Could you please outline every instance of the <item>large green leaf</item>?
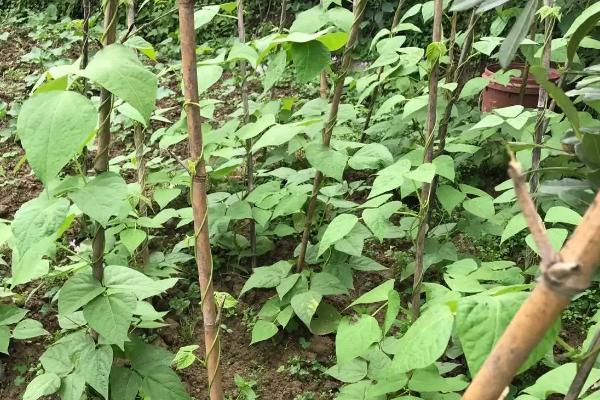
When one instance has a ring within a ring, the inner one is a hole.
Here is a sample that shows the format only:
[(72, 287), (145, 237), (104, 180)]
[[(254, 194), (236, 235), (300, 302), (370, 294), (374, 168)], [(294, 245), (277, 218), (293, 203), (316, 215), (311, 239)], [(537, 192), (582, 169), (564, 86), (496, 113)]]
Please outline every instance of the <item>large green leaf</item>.
[[(536, 399), (544, 399), (553, 394), (560, 394), (565, 395), (569, 389), (578, 370), (578, 365), (575, 363), (567, 363), (551, 370), (540, 377), (536, 380), (535, 384), (524, 389), (523, 392), (530, 394)], [(582, 387), (581, 393), (586, 393), (591, 386), (600, 379), (600, 369), (593, 368)]]
[(310, 324), (313, 317), (320, 303), (322, 298), (321, 294), (313, 290), (309, 290), (309, 291), (302, 293), (297, 294), (292, 297), (291, 301), (291, 305), (295, 313), (306, 326), (310, 328)]
[(205, 92), (216, 83), (220, 80), (223, 74), (223, 68), (218, 65), (200, 65), (197, 69), (197, 73), (199, 78), (198, 83), (198, 91), (200, 95)]
[(302, 131), (301, 127), (293, 125), (280, 125), (278, 124), (273, 126), (264, 133), (255, 143), (252, 148), (252, 152), (254, 153), (262, 148), (269, 146), (278, 146), (288, 142)]
[(255, 268), (249, 278), (244, 285), (240, 293), (240, 297), (249, 290), (255, 288), (270, 288), (277, 287), (285, 277), (287, 277), (292, 267), (292, 263), (285, 261), (280, 261), (270, 266)]
[(104, 226), (106, 226), (110, 218), (119, 214), (127, 197), (127, 185), (123, 178), (118, 174), (111, 172), (106, 172), (89, 181), (85, 186), (69, 194), (71, 198), (80, 210)]
[[(460, 300), (457, 316), (457, 330), (467, 361), (471, 375), (475, 375), (491, 351), (494, 345), (502, 334), (528, 294), (523, 292), (511, 292), (493, 296), (485, 294), (466, 297)], [(519, 371), (523, 372), (532, 366), (538, 361), (552, 348), (560, 327), (558, 322), (544, 337), (542, 341), (535, 348)]]
[(495, 209), (493, 201), (490, 197), (477, 197), (479, 198), (470, 199), (463, 202), (463, 208), (467, 211), (481, 218), (486, 219), (492, 218), (495, 214)]
[(389, 293), (394, 289), (394, 279), (390, 279), (381, 284), (369, 291), (365, 293), (351, 303), (349, 307), (362, 304), (370, 304), (374, 303), (381, 302), (388, 300)]
[(0, 326), (0, 353), (9, 354), (8, 351), (9, 344), (11, 336), (9, 327), (7, 326)]
[(287, 55), (286, 50), (282, 49), (274, 56), (268, 66), (268, 69), (262, 81), (263, 89), (265, 93), (272, 89), (276, 83), (280, 80), (284, 73), (287, 62)]
[(404, 174), (410, 170), (411, 164), (409, 160), (405, 159), (402, 159), (378, 172), (377, 176), (374, 181), (369, 197), (372, 198), (384, 193), (395, 189), (401, 186), (404, 181)]
[(367, 361), (359, 358), (356, 358), (343, 364), (337, 364), (325, 371), (326, 374), (331, 376), (336, 379), (345, 383), (354, 383), (359, 381), (363, 379), (367, 374)]
[(323, 235), (319, 244), (318, 257), (322, 254), (332, 245), (351, 232), (358, 221), (358, 217), (351, 214), (342, 214), (335, 217), (327, 227)]
[(157, 77), (140, 62), (134, 50), (120, 44), (112, 44), (99, 51), (90, 62), (86, 69), (81, 72), (82, 75), (100, 85), (115, 95), (121, 98), (137, 110), (146, 121), (148, 122), (155, 105), (158, 83)]
[(458, 190), (451, 186), (447, 185), (440, 185), (436, 192), (436, 196), (438, 200), (446, 211), (451, 214), (456, 207), (461, 204), (466, 197), (466, 194)]
[(58, 174), (61, 170), (83, 147), (90, 138), (97, 125), (98, 115), (96, 108), (90, 100), (80, 94), (70, 91), (50, 91), (32, 97), (23, 104), (17, 122), (17, 131), (28, 160), (34, 172), (42, 182), (47, 183)]
[(567, 63), (571, 64), (581, 42), (590, 31), (595, 28), (600, 18), (600, 3), (595, 2), (578, 15), (571, 25), (564, 37), (570, 37), (567, 46)]
[(501, 46), (498, 56), (500, 63), (503, 68), (507, 68), (511, 62), (521, 43), (528, 33), (537, 10), (538, 0), (529, 0), (520, 14)]
[(398, 341), (396, 354), (393, 360), (393, 365), (401, 372), (406, 372), (411, 370), (424, 368), (430, 365), (442, 356), (448, 344), (452, 331), (454, 318), (449, 307), (445, 305), (437, 305), (426, 310), (410, 327), (404, 336)]
[(112, 400), (135, 400), (142, 383), (142, 379), (139, 374), (131, 369), (127, 368), (113, 366), (110, 375), (110, 391)]
[(378, 342), (381, 338), (381, 331), (377, 320), (368, 314), (363, 314), (357, 320), (353, 320), (348, 317), (341, 319), (336, 336), (336, 354), (338, 364), (345, 364), (362, 355), (369, 349), (372, 344)]
[(567, 117), (577, 135), (579, 135), (580, 129), (580, 124), (578, 112), (573, 103), (559, 87), (547, 80), (547, 72), (545, 68), (538, 66), (534, 66), (530, 68), (530, 73), (534, 75), (537, 81), (548, 93), (556, 102), (556, 103)]
[(371, 143), (359, 149), (349, 160), (348, 165), (355, 170), (370, 170), (368, 169), (376, 170), (388, 166), (393, 163), (393, 157), (388, 148), (378, 143)]
[(60, 399), (63, 400), (81, 400), (85, 390), (85, 385), (86, 383), (83, 377), (75, 373), (73, 373), (62, 379), (61, 387), (59, 391)]
[(36, 400), (44, 396), (50, 395), (57, 392), (61, 385), (61, 381), (59, 377), (55, 374), (51, 373), (45, 373), (38, 376), (31, 381), (27, 387), (25, 392), (23, 396), (23, 400)]
[(133, 312), (137, 303), (135, 295), (132, 293), (116, 292), (109, 295), (102, 295), (97, 297), (86, 305), (83, 309), (84, 316), (90, 327), (104, 337), (109, 343), (117, 345), (122, 348), (124, 343), (128, 340), (128, 332), (132, 318)]
[(94, 278), (91, 267), (77, 273), (68, 279), (61, 289), (58, 296), (58, 305), (59, 313), (65, 315), (71, 314), (87, 304), (92, 300), (104, 292), (105, 288), (101, 285), (99, 281)]
[(16, 307), (12, 305), (0, 304), (0, 326), (11, 325), (17, 323), (23, 319), (28, 312), (28, 310)]
[(562, 206), (556, 206), (549, 209), (546, 214), (544, 220), (545, 222), (558, 223), (563, 223), (577, 226), (581, 222), (582, 218), (580, 214), (573, 210), (569, 208)]
[(168, 367), (159, 367), (144, 376), (142, 384), (142, 392), (153, 399), (186, 400), (190, 400), (190, 397), (187, 393), (185, 387), (176, 373)]
[(209, 6), (205, 6), (198, 10), (194, 14), (194, 29), (196, 30), (201, 28), (210, 23), (219, 12), (221, 6), (217, 5), (211, 5)]
[(327, 47), (319, 41), (315, 40), (303, 43), (292, 43), (291, 48), (291, 54), (293, 62), (297, 72), (298, 80), (302, 83), (310, 81), (318, 75), (331, 61), (331, 54)]
[(362, 214), (363, 220), (376, 237), (381, 241), (384, 239), (398, 238), (405, 234), (392, 224), (388, 219), (393, 215), (402, 207), (402, 203), (397, 201), (392, 202), (388, 202), (377, 208), (365, 209)]
[(278, 330), (277, 326), (272, 322), (264, 320), (258, 320), (255, 324), (252, 330), (252, 334), (251, 345), (261, 341), (267, 340), (277, 334)]
[(343, 174), (348, 158), (346, 155), (329, 147), (319, 143), (312, 143), (307, 145), (305, 149), (307, 159), (312, 167), (322, 172), (326, 176), (331, 177), (339, 181), (343, 180)]
[(12, 335), (14, 339), (22, 340), (29, 339), (40, 336), (45, 335), (49, 335), (49, 333), (44, 329), (42, 324), (38, 321), (31, 319), (26, 319), (21, 321), (17, 324), (13, 330)]
[(109, 400), (109, 380), (111, 368), (113, 361), (113, 351), (111, 346), (107, 345), (103, 345), (96, 348), (92, 347), (87, 349), (82, 352), (78, 361), (76, 372), (81, 375), (92, 388), (102, 395), (105, 400)]
[(502, 243), (515, 235), (527, 227), (527, 223), (522, 213), (519, 213), (511, 218), (506, 225), (501, 238), (501, 243)]
[(120, 266), (106, 266), (103, 279), (104, 286), (113, 290), (132, 293), (140, 300), (160, 294), (171, 288), (177, 283), (177, 279), (172, 279), (155, 280), (132, 268)]
[(145, 342), (138, 338), (132, 337), (131, 341), (125, 343), (125, 354), (134, 369), (143, 376), (151, 374), (153, 371), (162, 367), (169, 367), (175, 355), (163, 348), (145, 343)]

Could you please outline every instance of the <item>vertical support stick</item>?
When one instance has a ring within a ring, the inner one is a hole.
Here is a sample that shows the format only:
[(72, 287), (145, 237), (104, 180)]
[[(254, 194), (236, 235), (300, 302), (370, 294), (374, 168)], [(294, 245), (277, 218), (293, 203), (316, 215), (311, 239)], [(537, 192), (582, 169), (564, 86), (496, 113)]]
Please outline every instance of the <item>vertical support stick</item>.
[[(426, 183), (422, 186), (420, 198), (421, 205), (420, 218), (416, 242), (416, 263), (414, 277), (412, 303), (412, 315), (413, 321), (417, 319), (420, 313), (420, 295), (423, 277), (424, 265), (424, 249), (427, 230), (427, 218), (432, 184)], [(432, 67), (429, 79), (429, 98), (427, 118), (427, 130), (424, 159), (424, 163), (430, 163), (433, 158), (434, 136), (437, 117), (437, 101), (439, 70), (439, 63), (437, 60)], [(435, 0), (434, 7), (433, 38), (433, 43), (441, 42), (443, 9), (443, 0)]]
[[(360, 30), (360, 24), (363, 17), (367, 2), (367, 0), (354, 0), (354, 20), (348, 40), (342, 57), (342, 61), (338, 75), (335, 82), (329, 117), (326, 123), (322, 136), (322, 141), (325, 146), (329, 147), (332, 134), (337, 122), (337, 117), (344, 86), (345, 79), (349, 72), (350, 65), (352, 61), (352, 53), (357, 43)], [(306, 252), (312, 226), (312, 222), (316, 208), (317, 198), (320, 187), (323, 180), (323, 175), (321, 171), (317, 170), (314, 179), (312, 192), (307, 209), (305, 224), (297, 265), (298, 270), (304, 269), (305, 263)]]
[[(243, 121), (245, 125), (249, 122), (249, 106), (248, 99), (247, 76), (247, 64), (245, 60), (240, 60), (241, 88), (241, 92), (243, 111)], [(247, 159), (246, 165), (247, 173), (247, 192), (250, 193), (254, 188), (254, 162), (253, 155), (251, 150), (252, 146), (252, 139), (247, 139), (246, 143)], [(241, 43), (245, 43), (246, 41), (245, 25), (244, 20), (244, 4), (243, 0), (238, 0), (238, 36)], [(250, 220), (249, 230), (250, 242), (252, 255), (251, 260), (251, 265), (252, 269), (256, 268), (256, 225), (254, 219)]]
[(598, 346), (600, 345), (600, 329), (594, 336), (589, 346), (588, 353), (584, 361), (580, 364), (575, 377), (564, 399), (565, 400), (577, 400), (596, 362), (600, 349)]
[(281, 3), (281, 9), (279, 27), (279, 31), (281, 31), (285, 28), (284, 27), (287, 17), (287, 4), (288, 4), (287, 0), (282, 0)]
[(207, 176), (203, 153), (203, 147), (199, 101), (197, 67), (194, 22), (194, 0), (179, 0), (179, 17), (183, 81), (185, 102), (184, 106), (187, 114), (187, 122), (191, 160), (196, 164), (191, 172), (192, 176), (191, 195), (193, 211), (195, 236), (195, 249), (201, 294), (207, 369), (210, 395), (210, 400), (223, 400), (224, 396), (222, 386), (220, 363), (220, 343), (218, 327), (217, 308), (215, 303), (212, 276), (212, 258), (209, 237), (207, 215)]
[(82, 51), (81, 49), (82, 56), (80, 68), (84, 70), (87, 66), (89, 61), (89, 25), (91, 14), (91, 7), (90, 0), (82, 0), (83, 18), (83, 26), (82, 28), (83, 34)]
[[(99, 127), (97, 138), (97, 153), (94, 163), (94, 169), (97, 175), (108, 171), (109, 161), (109, 150), (111, 138), (110, 135), (112, 104), (112, 95), (107, 89), (102, 88), (100, 94)], [(101, 281), (103, 277), (104, 267), (105, 228), (97, 223), (95, 234), (92, 243), (92, 262), (93, 274), (96, 279)], [(118, 0), (107, 0), (104, 12), (104, 33), (102, 43), (106, 46), (114, 43), (116, 39), (117, 17), (117, 12)]]

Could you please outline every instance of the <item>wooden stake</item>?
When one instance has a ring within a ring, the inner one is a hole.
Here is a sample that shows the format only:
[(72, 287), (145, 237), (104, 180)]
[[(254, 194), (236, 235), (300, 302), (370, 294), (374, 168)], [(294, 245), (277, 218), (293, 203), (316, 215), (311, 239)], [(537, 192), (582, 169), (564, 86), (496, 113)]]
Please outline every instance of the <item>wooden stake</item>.
[[(333, 130), (337, 122), (337, 117), (345, 80), (348, 74), (352, 60), (352, 53), (357, 43), (360, 30), (360, 24), (367, 4), (367, 0), (355, 0), (354, 5), (354, 22), (342, 58), (342, 62), (340, 68), (334, 87), (334, 91), (332, 99), (330, 113), (322, 135), (322, 141), (325, 146), (329, 147)], [(305, 225), (297, 265), (298, 270), (304, 269), (305, 263), (306, 252), (312, 226), (312, 222), (316, 208), (317, 198), (320, 187), (324, 177), (321, 171), (317, 170), (314, 179), (312, 192), (307, 209)]]
[(203, 148), (199, 102), (196, 51), (194, 23), (194, 0), (179, 0), (179, 19), (182, 61), (182, 68), (185, 103), (184, 107), (187, 114), (187, 124), (189, 136), (189, 148), (193, 167), (190, 172), (192, 176), (191, 195), (194, 221), (196, 261), (197, 265), (201, 292), (204, 333), (210, 400), (224, 400), (220, 364), (220, 351), (219, 324), (214, 296), (212, 277), (212, 258), (209, 237), (207, 215), (207, 176), (203, 153)]
[[(417, 319), (420, 313), (420, 296), (424, 267), (424, 252), (425, 240), (428, 226), (427, 219), (432, 184), (426, 183), (422, 186), (420, 198), (421, 205), (420, 218), (416, 242), (416, 263), (414, 275), (412, 303), (412, 315), (413, 321)], [(439, 62), (436, 61), (431, 70), (429, 80), (429, 96), (427, 120), (427, 133), (425, 146), (424, 163), (430, 163), (433, 158), (434, 134), (437, 118), (437, 103), (439, 68)], [(435, 0), (434, 7), (433, 37), (432, 41), (435, 43), (441, 42), (442, 36), (443, 0)]]
[[(107, 89), (102, 88), (100, 94), (99, 127), (97, 138), (97, 153), (94, 163), (94, 169), (97, 175), (108, 171), (109, 157), (109, 150), (111, 138), (110, 130), (111, 126), (112, 100), (112, 95)], [(105, 229), (98, 223), (92, 243), (92, 262), (93, 274), (96, 279), (101, 281), (103, 277), (104, 267)], [(105, 5), (104, 16), (104, 33), (102, 43), (106, 46), (114, 43), (116, 39), (117, 17), (117, 12), (118, 0), (107, 0)]]

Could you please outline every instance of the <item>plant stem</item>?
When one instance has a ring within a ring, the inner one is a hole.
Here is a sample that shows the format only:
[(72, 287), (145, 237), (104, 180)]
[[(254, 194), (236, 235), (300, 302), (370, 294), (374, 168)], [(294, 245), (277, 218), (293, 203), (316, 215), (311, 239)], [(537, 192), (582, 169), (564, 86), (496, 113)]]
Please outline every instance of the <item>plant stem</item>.
[[(107, 89), (102, 88), (100, 94), (99, 127), (97, 138), (97, 153), (94, 163), (94, 169), (97, 175), (101, 174), (108, 171), (109, 156), (112, 103), (112, 95)], [(103, 277), (104, 267), (105, 228), (99, 224), (96, 224), (96, 231), (92, 243), (92, 262), (93, 274), (96, 279), (101, 281)], [(103, 45), (106, 46), (115, 42), (116, 38), (118, 0), (108, 0), (105, 5), (104, 16), (104, 26)]]
[[(134, 122), (134, 131), (133, 136), (136, 155), (137, 171), (137, 181), (140, 187), (142, 199), (138, 202), (138, 210), (139, 216), (147, 216), (147, 206), (144, 200), (145, 194), (146, 170), (146, 161), (144, 155), (144, 142), (145, 138), (143, 126), (138, 122)], [(127, 12), (127, 20), (128, 28), (131, 32), (135, 27), (136, 11), (135, 0), (129, 0)], [(146, 234), (146, 238), (141, 245), (140, 250), (142, 266), (147, 266), (149, 262), (148, 230), (144, 229)]]
[[(245, 60), (240, 60), (240, 72), (242, 77), (241, 86), (241, 93), (243, 109), (243, 121), (245, 125), (249, 122), (249, 108), (247, 82), (247, 64)], [(250, 193), (254, 188), (254, 162), (253, 155), (251, 150), (252, 146), (252, 139), (247, 139), (246, 143), (247, 159), (247, 192)], [(246, 43), (246, 37), (244, 19), (244, 4), (243, 0), (238, 0), (238, 35), (241, 43)], [(251, 265), (252, 269), (256, 268), (256, 225), (254, 219), (250, 219), (249, 231), (251, 250), (252, 254), (251, 261)]]
[(82, 0), (83, 18), (83, 28), (82, 26), (83, 33), (83, 37), (82, 48), (81, 52), (82, 56), (80, 67), (81, 69), (85, 69), (87, 67), (89, 59), (89, 25), (91, 14), (91, 7), (90, 0)]
[[(348, 74), (352, 60), (352, 53), (357, 43), (360, 30), (360, 25), (366, 6), (367, 0), (355, 0), (354, 5), (354, 21), (350, 33), (342, 58), (342, 62), (335, 82), (329, 117), (326, 123), (322, 136), (322, 143), (329, 148), (333, 130), (337, 122), (337, 117), (345, 80)], [(304, 229), (297, 266), (297, 270), (303, 270), (305, 266), (305, 260), (308, 243), (316, 206), (318, 193), (324, 177), (321, 171), (317, 170), (314, 179), (311, 197), (308, 204)]]
[(196, 164), (192, 172), (191, 195), (194, 221), (195, 239), (195, 253), (200, 285), (204, 328), (204, 336), (208, 377), (208, 387), (210, 394), (210, 400), (224, 400), (220, 364), (220, 349), (219, 326), (212, 279), (213, 269), (207, 217), (207, 176), (203, 153), (203, 145), (199, 101), (196, 50), (194, 22), (194, 0), (179, 0), (179, 18), (183, 81), (185, 102), (184, 107), (187, 114), (187, 123), (191, 160)]
[[(543, 138), (547, 125), (545, 124), (546, 116), (545, 116), (548, 103), (548, 94), (544, 87), (540, 85), (538, 98), (537, 111), (537, 119), (535, 129), (534, 143), (538, 145), (542, 144)], [(554, 26), (554, 17), (548, 16), (545, 22), (544, 47), (543, 52), (542, 65), (547, 72), (550, 68), (551, 54), (551, 48), (552, 34)], [(532, 151), (532, 169), (536, 170), (539, 169), (541, 161), (541, 148), (535, 147)], [(532, 193), (536, 193), (539, 185), (539, 174), (536, 173), (531, 175), (530, 185)], [(544, 0), (544, 4), (549, 7), (554, 6), (554, 0)]]
[(401, 11), (402, 11), (405, 0), (399, 0), (399, 1), (396, 8), (391, 27), (391, 32), (392, 34), (395, 28), (396, 28), (400, 21), (401, 15)]
[[(420, 313), (420, 295), (423, 277), (424, 265), (424, 252), (425, 240), (427, 229), (427, 219), (432, 183), (426, 183), (422, 186), (421, 193), (421, 199), (420, 220), (416, 242), (416, 262), (414, 276), (412, 302), (412, 317), (413, 321), (417, 319)], [(437, 117), (437, 103), (439, 68), (439, 60), (436, 60), (432, 67), (429, 78), (429, 97), (427, 117), (427, 132), (423, 163), (430, 163), (433, 159), (434, 135)], [(443, 0), (435, 0), (434, 5), (434, 11), (433, 34), (432, 41), (436, 43), (441, 41), (442, 37)]]
[[(530, 64), (525, 60), (525, 66), (522, 77), (522, 82), (519, 95), (520, 100), (520, 104), (523, 105), (524, 99), (525, 94), (528, 82), (528, 78), (530, 69)], [(531, 27), (530, 36), (530, 40), (535, 41), (537, 30), (537, 19), (534, 19)]]
[(595, 335), (589, 346), (588, 352), (585, 356), (584, 360), (578, 367), (577, 373), (564, 399), (565, 400), (577, 400), (588, 377), (591, 371), (594, 366), (600, 351), (600, 329)]
[(279, 27), (279, 31), (281, 31), (285, 28), (284, 27), (287, 17), (287, 7), (288, 1), (286, 0), (282, 0), (281, 5), (281, 9)]

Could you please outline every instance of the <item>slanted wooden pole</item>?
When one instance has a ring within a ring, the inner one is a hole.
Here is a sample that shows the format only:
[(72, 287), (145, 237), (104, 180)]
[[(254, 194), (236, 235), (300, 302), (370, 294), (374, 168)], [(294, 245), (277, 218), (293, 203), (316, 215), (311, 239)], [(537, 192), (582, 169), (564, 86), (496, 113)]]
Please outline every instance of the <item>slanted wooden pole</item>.
[[(360, 23), (363, 17), (367, 2), (367, 0), (355, 0), (354, 5), (354, 22), (342, 57), (342, 61), (338, 75), (335, 82), (329, 117), (326, 123), (322, 136), (322, 143), (329, 148), (334, 127), (336, 126), (339, 107), (343, 91), (345, 79), (349, 73), (350, 65), (352, 61), (352, 53), (357, 43), (360, 30)], [(302, 270), (305, 266), (305, 259), (314, 215), (316, 208), (318, 193), (324, 177), (321, 171), (317, 170), (314, 179), (312, 193), (307, 208), (305, 225), (300, 248), (299, 257), (297, 263), (297, 269)]]
[(199, 101), (197, 67), (194, 22), (194, 0), (179, 0), (179, 18), (184, 94), (185, 102), (184, 106), (187, 116), (191, 162), (193, 166), (190, 171), (192, 180), (191, 191), (195, 236), (195, 249), (201, 295), (207, 370), (210, 396), (210, 400), (224, 400), (220, 364), (220, 349), (219, 324), (212, 280), (212, 258), (209, 237), (207, 215), (207, 176), (203, 153), (203, 147)]
[[(586, 289), (589, 285), (600, 262), (600, 194), (598, 194), (584, 216), (582, 221), (560, 252), (551, 259), (543, 256), (541, 266), (542, 272), (541, 279), (514, 317), (464, 394), (462, 400), (497, 400), (512, 380), (531, 352), (553, 325), (562, 312), (568, 305), (572, 296)], [(527, 207), (520, 203), (534, 237), (539, 236), (540, 228), (535, 228), (536, 222), (541, 227), (541, 220), (537, 214), (533, 200), (529, 199)], [(519, 193), (518, 186), (525, 187), (522, 177), (520, 185), (515, 184), (516, 192)], [(538, 247), (542, 248), (543, 241), (537, 239)]]
[[(424, 250), (426, 234), (428, 229), (428, 217), (431, 189), (432, 185), (426, 182), (422, 187), (420, 197), (421, 206), (420, 211), (420, 220), (416, 242), (416, 263), (414, 275), (412, 303), (412, 315), (413, 321), (417, 319), (420, 313), (420, 296), (424, 270)], [(435, 131), (437, 120), (437, 102), (439, 71), (439, 61), (436, 60), (430, 71), (429, 82), (429, 97), (427, 119), (427, 131), (423, 163), (430, 163), (433, 159), (433, 154)], [(435, 44), (441, 42), (442, 38), (443, 0), (435, 0), (434, 6), (433, 36), (432, 40)]]
[[(100, 94), (99, 127), (97, 138), (97, 153), (94, 162), (94, 169), (97, 175), (108, 171), (109, 161), (109, 151), (111, 139), (111, 135), (110, 130), (111, 126), (112, 100), (112, 95), (107, 89), (102, 88)], [(96, 279), (101, 281), (103, 277), (104, 267), (105, 229), (100, 224), (96, 224), (96, 231), (92, 243), (92, 262), (93, 274)], [(103, 45), (107, 46), (114, 43), (116, 39), (117, 17), (117, 12), (118, 0), (108, 0), (105, 2), (104, 17), (104, 27), (105, 31), (102, 40)]]

